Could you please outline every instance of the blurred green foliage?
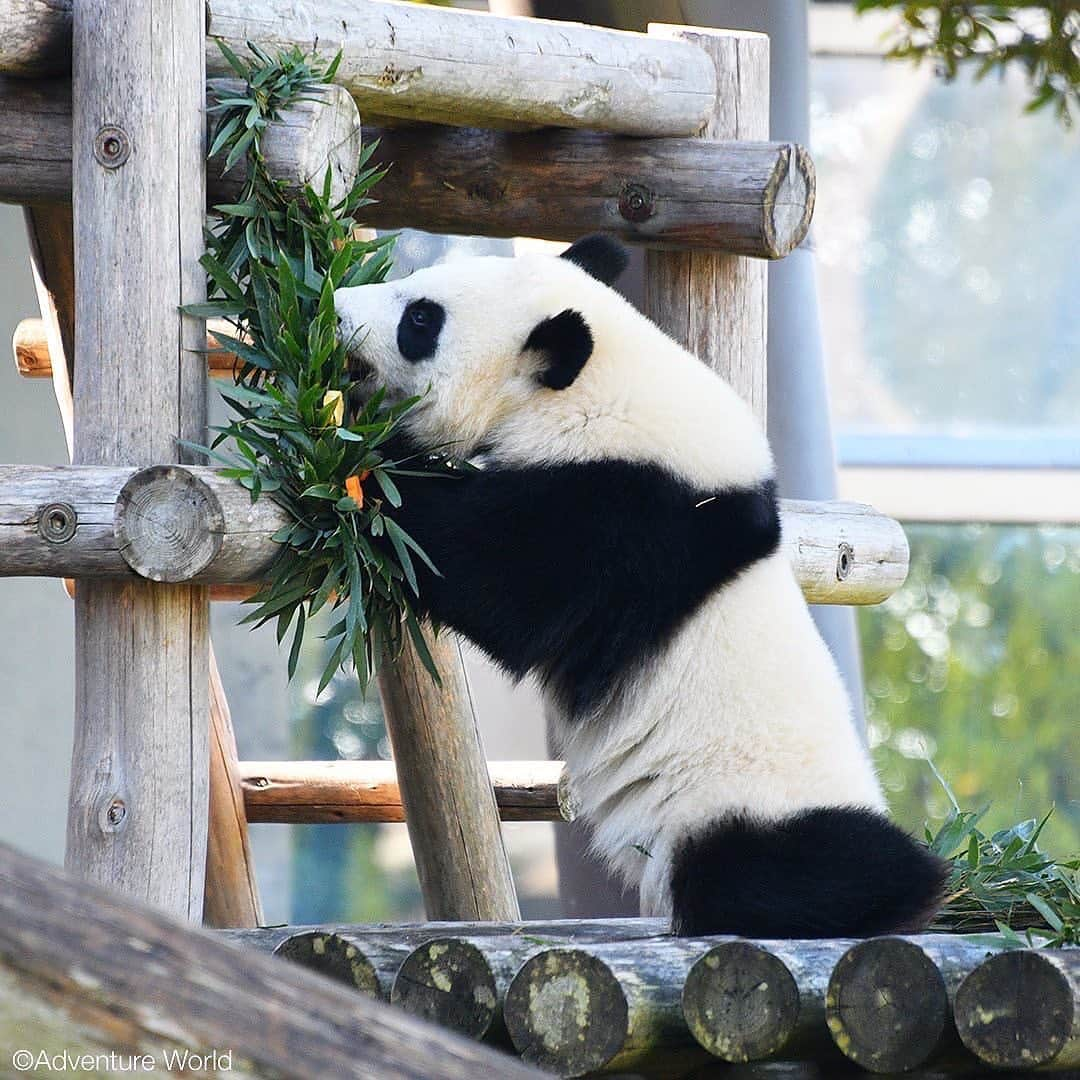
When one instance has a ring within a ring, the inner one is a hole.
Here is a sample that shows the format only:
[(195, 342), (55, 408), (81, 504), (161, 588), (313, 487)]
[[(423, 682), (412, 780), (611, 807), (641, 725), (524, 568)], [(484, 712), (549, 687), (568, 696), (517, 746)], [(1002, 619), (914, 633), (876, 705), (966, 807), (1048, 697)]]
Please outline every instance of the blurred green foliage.
[(1059, 0), (1014, 4), (958, 2), (954, 0), (855, 0), (857, 12), (885, 9), (900, 11), (902, 19), (890, 44), (890, 57), (920, 61), (932, 59), (945, 79), (954, 79), (961, 67), (973, 68), (977, 78), (1017, 66), (1024, 71), (1030, 90), (1028, 112), (1050, 107), (1067, 127), (1073, 122), (1071, 110), (1080, 106), (1080, 4)]
[(895, 815), (907, 827), (920, 836), (925, 821), (938, 828), (952, 810), (947, 793), (935, 778), (926, 758), (931, 758), (966, 809), (990, 806), (980, 825), (987, 832), (1054, 810), (1041, 836), (1041, 847), (1063, 859), (1080, 853), (1080, 528), (912, 525), (907, 528), (912, 550), (911, 571), (906, 585), (884, 604), (860, 611), (869, 739)]

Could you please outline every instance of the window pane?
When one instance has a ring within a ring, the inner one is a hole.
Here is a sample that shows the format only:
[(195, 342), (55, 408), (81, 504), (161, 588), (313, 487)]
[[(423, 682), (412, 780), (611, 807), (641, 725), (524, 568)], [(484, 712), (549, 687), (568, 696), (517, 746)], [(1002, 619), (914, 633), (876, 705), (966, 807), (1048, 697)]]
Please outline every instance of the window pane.
[(1034, 528), (914, 525), (907, 528), (912, 550), (911, 572), (906, 585), (883, 605), (860, 611), (860, 626), (864, 657), (869, 739), (892, 807), (901, 823), (919, 833), (926, 818), (939, 823), (949, 809), (948, 799), (925, 760), (928, 755), (949, 782), (964, 809), (992, 805), (985, 821), (994, 829), (1056, 809), (1044, 833), (1045, 849), (1062, 856), (1080, 851), (1080, 528)]
[(1032, 457), (1031, 435), (1051, 437), (1036, 457), (1049, 464), (1063, 451), (1076, 452), (1061, 436), (1080, 434), (1080, 366), (1076, 362), (1080, 333), (1076, 253), (1080, 248), (1080, 201), (1076, 189), (1080, 141), (1046, 113), (1024, 114), (1027, 92), (1020, 75), (976, 83), (966, 76), (949, 85), (905, 64), (864, 57), (816, 57), (812, 63), (812, 141), (819, 182), (813, 235), (818, 257), (825, 340), (842, 457), (875, 457), (866, 440), (848, 447), (844, 437), (871, 432), (984, 436), (991, 453), (1008, 460), (1010, 440)]

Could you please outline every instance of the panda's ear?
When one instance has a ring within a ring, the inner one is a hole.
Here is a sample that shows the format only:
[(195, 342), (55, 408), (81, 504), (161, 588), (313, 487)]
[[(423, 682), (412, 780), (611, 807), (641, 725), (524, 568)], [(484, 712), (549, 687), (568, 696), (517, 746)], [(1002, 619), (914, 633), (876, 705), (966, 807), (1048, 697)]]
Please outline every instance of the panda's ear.
[(537, 377), (543, 386), (560, 391), (571, 385), (592, 353), (593, 347), (592, 334), (583, 316), (575, 310), (566, 309), (556, 315), (546, 318), (534, 327), (525, 343), (524, 349), (538, 352), (543, 360)]
[(606, 285), (612, 285), (626, 269), (629, 259), (629, 254), (626, 248), (616, 240), (604, 234), (596, 234), (581, 238), (559, 256), (576, 264), (590, 275)]

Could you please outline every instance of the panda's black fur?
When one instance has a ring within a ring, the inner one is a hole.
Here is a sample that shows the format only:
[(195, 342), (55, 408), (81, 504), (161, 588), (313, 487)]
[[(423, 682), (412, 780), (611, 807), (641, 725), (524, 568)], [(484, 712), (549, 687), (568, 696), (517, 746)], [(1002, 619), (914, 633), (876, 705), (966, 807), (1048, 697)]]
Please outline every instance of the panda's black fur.
[[(537, 675), (572, 725), (602, 724), (606, 708), (706, 601), (778, 550), (781, 523), (773, 480), (703, 491), (660, 464), (614, 459), (487, 465), (452, 478), (402, 477), (403, 503), (394, 518), (424, 549), (439, 570), (437, 575), (418, 563), (421, 612), (467, 636), (513, 676)], [(831, 804), (767, 818), (741, 812), (703, 818), (671, 852), (667, 885), (674, 932), (685, 935), (732, 933), (756, 937), (841, 937), (918, 929), (934, 913), (943, 892), (947, 867), (874, 808)], [(594, 349), (588, 321), (571, 304), (536, 323), (523, 348), (537, 356), (539, 384), (556, 392), (573, 384)], [(396, 330), (399, 352), (407, 360), (419, 363), (436, 353), (446, 313), (434, 299), (419, 296), (403, 308)], [(565, 255), (592, 276), (610, 285), (626, 265), (625, 250), (600, 236), (576, 243)], [(391, 452), (402, 457), (419, 451), (399, 437)]]
[(751, 490), (701, 492), (652, 464), (609, 460), (525, 468), (484, 468), (457, 478), (408, 479), (397, 520), (423, 547), (441, 574), (422, 571), (419, 603), (434, 619), (466, 635), (516, 678), (537, 671), (570, 715), (585, 721), (619, 686), (620, 679), (651, 654), (715, 591), (752, 563), (776, 550), (781, 531), (774, 485), (770, 480)]

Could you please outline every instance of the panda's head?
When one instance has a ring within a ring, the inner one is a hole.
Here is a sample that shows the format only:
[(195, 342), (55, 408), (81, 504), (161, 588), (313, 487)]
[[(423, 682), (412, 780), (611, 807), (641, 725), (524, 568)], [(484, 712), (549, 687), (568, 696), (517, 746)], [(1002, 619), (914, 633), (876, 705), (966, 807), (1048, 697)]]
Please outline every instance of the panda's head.
[(384, 385), (390, 401), (421, 397), (403, 421), (406, 436), (419, 447), (445, 446), (465, 458), (482, 449), (493, 461), (511, 464), (616, 458), (657, 462), (703, 486), (753, 483), (772, 474), (771, 454), (759, 424), (731, 387), (663, 332), (610, 287), (627, 265), (626, 249), (607, 237), (589, 236), (560, 255), (530, 254), (514, 257), (468, 257), (423, 269), (400, 281), (337, 290), (335, 304), (360, 400)]
[(423, 269), (402, 280), (337, 290), (334, 302), (360, 397), (384, 385), (390, 401), (423, 396), (406, 423), (416, 440), (430, 444), (453, 443), (462, 453), (470, 453), (512, 416), (535, 406), (539, 398), (562, 394), (572, 387), (595, 351), (598, 329), (626, 319), (626, 302), (609, 287), (625, 269), (628, 254), (620, 244), (600, 235), (579, 241), (559, 256), (535, 254), (518, 257), (467, 257)]

